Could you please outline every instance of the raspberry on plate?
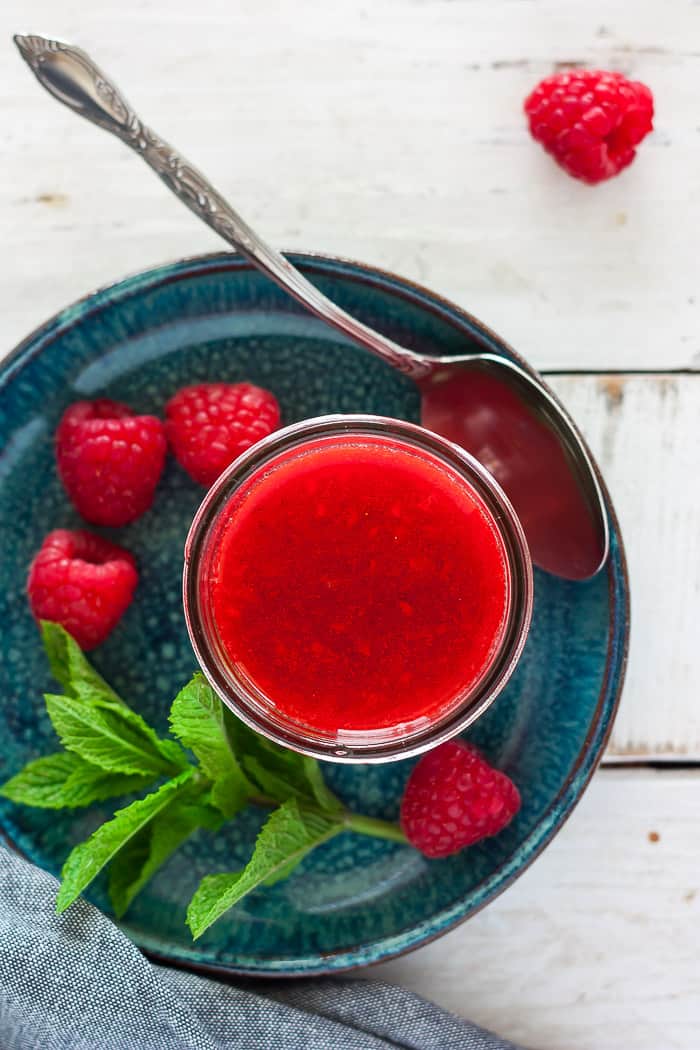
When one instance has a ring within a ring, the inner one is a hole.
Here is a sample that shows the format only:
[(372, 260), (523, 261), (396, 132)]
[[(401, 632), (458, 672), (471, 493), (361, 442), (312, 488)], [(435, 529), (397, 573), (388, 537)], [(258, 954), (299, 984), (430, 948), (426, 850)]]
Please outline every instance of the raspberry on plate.
[(248, 383), (205, 383), (181, 388), (166, 404), (166, 435), (176, 458), (192, 479), (209, 487), (241, 453), (276, 429), (281, 421), (278, 402), (270, 392)]
[(60, 623), (85, 651), (100, 644), (111, 632), (131, 602), (139, 578), (131, 552), (85, 530), (59, 530), (48, 533), (31, 564), (27, 584), (27, 592), (34, 617)]
[(422, 756), (410, 774), (402, 799), (400, 823), (410, 843), (426, 856), (432, 858), (445, 857), (500, 831), (509, 823), (520, 807), (520, 797), (517, 787), (505, 774), (491, 767), (473, 746), (461, 740), (454, 740), (443, 744)]
[(654, 108), (651, 91), (642, 83), (629, 80), (619, 72), (585, 71), (576, 69), (551, 76), (542, 80), (526, 99), (524, 106), (531, 134), (569, 174), (590, 184), (594, 184), (616, 175), (631, 163), (635, 156), (635, 148), (652, 129)]
[(91, 523), (106, 526), (121, 526), (134, 520), (150, 507), (164, 464), (167, 448), (163, 423), (152, 415), (134, 415), (128, 406), (106, 399), (73, 403), (65, 412), (56, 433), (56, 453), (59, 472), (67, 493), (81, 515)]

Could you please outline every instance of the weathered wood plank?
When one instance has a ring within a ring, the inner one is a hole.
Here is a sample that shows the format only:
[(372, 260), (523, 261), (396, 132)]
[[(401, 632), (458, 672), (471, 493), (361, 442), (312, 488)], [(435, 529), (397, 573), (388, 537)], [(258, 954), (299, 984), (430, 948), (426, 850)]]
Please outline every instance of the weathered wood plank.
[[(145, 4), (36, 0), (2, 0), (0, 35), (6, 46), (0, 69), (2, 252), (2, 348), (9, 348), (40, 320), (100, 283), (163, 260), (222, 247), (216, 237), (195, 221), (124, 148), (49, 100), (9, 48), (10, 32), (34, 26), (80, 42), (112, 73), (149, 120), (207, 172), (273, 244), (347, 254), (415, 278), (474, 311), (542, 368), (696, 367), (700, 360), (695, 232), (700, 226), (700, 136), (697, 130), (697, 85), (700, 74), (700, 7), (689, 0), (668, 0), (661, 13), (656, 0), (606, 0), (577, 4), (481, 0), (377, 0), (368, 6), (345, 0), (296, 6), (269, 0), (233, 4), (228, 0)], [(622, 69), (649, 82), (658, 97), (657, 133), (643, 145), (638, 162), (620, 178), (591, 190), (562, 174), (526, 134), (521, 102), (538, 78), (571, 61)]]
[(448, 936), (412, 954), (375, 968), (369, 974), (399, 983), (519, 1043), (541, 1050), (655, 1050), (697, 1047), (700, 1024), (697, 936), (700, 925), (700, 887), (697, 862), (697, 808), (700, 774), (606, 769), (598, 774), (566, 827), (533, 867), (499, 899)]
[(698, 624), (700, 609), (700, 375), (666, 375), (552, 376), (548, 378), (583, 429), (602, 468), (618, 510), (629, 561), (632, 596), (632, 631), (627, 681), (607, 758), (636, 760), (653, 758), (700, 760), (700, 703), (697, 695), (700, 678), (700, 634)]

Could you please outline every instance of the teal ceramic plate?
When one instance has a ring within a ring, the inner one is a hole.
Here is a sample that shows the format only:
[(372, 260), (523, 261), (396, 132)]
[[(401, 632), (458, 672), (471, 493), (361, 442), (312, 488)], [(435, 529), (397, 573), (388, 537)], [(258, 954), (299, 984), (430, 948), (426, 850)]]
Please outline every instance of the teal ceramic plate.
[[(468, 736), (519, 784), (524, 804), (516, 820), (497, 837), (444, 861), (428, 861), (409, 848), (345, 834), (313, 853), (290, 879), (248, 897), (194, 945), (184, 924), (185, 906), (202, 875), (238, 868), (249, 853), (261, 816), (252, 809), (215, 837), (200, 831), (167, 865), (136, 901), (121, 926), (142, 949), (182, 965), (255, 975), (307, 975), (339, 970), (385, 959), (439, 936), (489, 902), (521, 873), (562, 825), (592, 775), (610, 730), (622, 682), (628, 626), (627, 583), (619, 531), (609, 502), (613, 548), (606, 570), (587, 583), (571, 583), (536, 572), (534, 619), (522, 661), (506, 689)], [(251, 380), (276, 392), (286, 422), (332, 412), (366, 412), (417, 420), (418, 398), (411, 383), (310, 316), (236, 255), (222, 254), (162, 266), (99, 291), (54, 317), (25, 341), (0, 369), (0, 619), (3, 645), (0, 678), (0, 777), (4, 779), (33, 757), (56, 748), (40, 695), (52, 686), (24, 595), (26, 568), (48, 529), (80, 524), (60, 486), (53, 464), (52, 435), (63, 409), (74, 399), (108, 395), (145, 412), (160, 412), (166, 399), (183, 384), (206, 380)], [(169, 701), (194, 668), (181, 608), (180, 585), (183, 542), (202, 491), (170, 460), (152, 512), (113, 535), (138, 555), (142, 575), (137, 599), (94, 659), (100, 670), (144, 714), (164, 731)], [(398, 342), (422, 352), (457, 354), (476, 348), (515, 356), (500, 340), (459, 308), (412, 284), (366, 266), (324, 257), (297, 255), (293, 261), (337, 303)], [(40, 866), (57, 873), (69, 849), (110, 813), (109, 804), (64, 815), (1, 804), (0, 823), (7, 840)], [(380, 766), (326, 767), (331, 785), (350, 805), (371, 814), (394, 819), (410, 762)], [(97, 886), (92, 899), (109, 912), (103, 887)]]

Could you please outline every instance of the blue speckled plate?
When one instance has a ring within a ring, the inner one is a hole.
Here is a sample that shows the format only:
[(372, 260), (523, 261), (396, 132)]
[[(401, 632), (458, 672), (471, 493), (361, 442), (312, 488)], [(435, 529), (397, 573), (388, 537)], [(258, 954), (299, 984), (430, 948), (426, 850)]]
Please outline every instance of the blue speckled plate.
[[(289, 880), (250, 896), (194, 945), (184, 924), (185, 906), (203, 874), (237, 869), (248, 854), (261, 817), (252, 809), (215, 837), (200, 831), (165, 867), (132, 906), (122, 927), (144, 950), (188, 966), (255, 975), (306, 975), (339, 970), (385, 959), (438, 936), (485, 905), (520, 874), (561, 826), (590, 778), (610, 730), (623, 677), (628, 625), (627, 586), (622, 545), (610, 504), (612, 546), (608, 569), (587, 583), (571, 583), (536, 573), (533, 627), (520, 665), (507, 688), (469, 735), (520, 787), (524, 807), (504, 833), (449, 860), (428, 862), (409, 848), (345, 834), (312, 854)], [(57, 745), (40, 697), (52, 685), (24, 595), (26, 569), (44, 534), (52, 527), (80, 524), (58, 483), (51, 438), (62, 411), (73, 399), (108, 396), (156, 414), (179, 385), (204, 380), (249, 380), (271, 388), (278, 395), (286, 422), (324, 413), (360, 411), (417, 420), (418, 396), (409, 382), (317, 321), (235, 255), (223, 254), (163, 266), (95, 293), (56, 316), (27, 339), (0, 369), (0, 622), (3, 626), (0, 695), (1, 779)], [(186, 530), (203, 492), (170, 460), (152, 512), (113, 535), (137, 554), (142, 574), (137, 600), (94, 658), (99, 669), (145, 715), (164, 731), (170, 698), (194, 669), (179, 598), (182, 552)], [(295, 256), (293, 260), (339, 304), (402, 344), (423, 352), (462, 353), (474, 345), (509, 355), (512, 351), (460, 309), (405, 281), (358, 264), (315, 256)], [(0, 804), (0, 824), (8, 840), (39, 865), (57, 873), (69, 849), (110, 813), (109, 804), (64, 815)], [(327, 768), (330, 785), (350, 804), (370, 813), (393, 819), (411, 762), (379, 766)], [(91, 896), (109, 911), (102, 885)]]

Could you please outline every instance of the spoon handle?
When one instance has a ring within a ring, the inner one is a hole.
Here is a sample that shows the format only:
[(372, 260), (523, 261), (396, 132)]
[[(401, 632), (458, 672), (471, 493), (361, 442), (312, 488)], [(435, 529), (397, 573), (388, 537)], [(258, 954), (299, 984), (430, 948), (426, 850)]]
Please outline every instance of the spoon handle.
[(16, 35), (14, 39), (21, 54), (41, 84), (60, 101), (82, 116), (115, 135), (137, 152), (179, 199), (254, 265), (300, 302), (312, 313), (333, 326), (404, 374), (414, 379), (423, 378), (434, 369), (430, 362), (379, 334), (337, 306), (304, 277), (283, 255), (265, 243), (214, 188), (200, 171), (143, 123), (118, 89), (83, 50), (65, 43), (36, 35), (26, 36)]

